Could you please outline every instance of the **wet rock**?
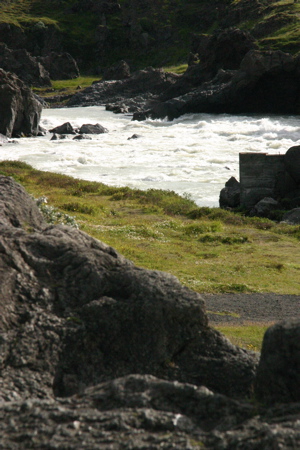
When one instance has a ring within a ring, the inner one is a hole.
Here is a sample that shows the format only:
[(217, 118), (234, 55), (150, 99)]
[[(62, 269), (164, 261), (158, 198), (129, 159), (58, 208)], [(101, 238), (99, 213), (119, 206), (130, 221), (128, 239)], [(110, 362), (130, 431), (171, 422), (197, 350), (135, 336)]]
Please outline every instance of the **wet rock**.
[(89, 136), (84, 134), (78, 134), (80, 135), (76, 135), (73, 139), (74, 140), (89, 140), (93, 139)]
[(67, 122), (65, 123), (50, 130), (48, 130), (52, 133), (59, 134), (76, 134), (76, 133), (73, 127), (70, 123), (71, 122)]
[(135, 134), (132, 135), (132, 136), (127, 139), (128, 140), (137, 139), (142, 136)]
[(84, 124), (79, 128), (78, 132), (81, 134), (100, 134), (107, 133), (108, 131), (107, 129), (98, 123), (96, 124)]

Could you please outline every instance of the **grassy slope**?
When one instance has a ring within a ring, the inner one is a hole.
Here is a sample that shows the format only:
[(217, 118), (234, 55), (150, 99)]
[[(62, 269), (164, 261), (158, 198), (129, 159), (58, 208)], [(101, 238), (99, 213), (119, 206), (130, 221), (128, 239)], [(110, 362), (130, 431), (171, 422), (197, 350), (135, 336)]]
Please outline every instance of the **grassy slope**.
[[(158, 40), (158, 45), (143, 50), (140, 45), (136, 48), (132, 48), (119, 44), (126, 41), (126, 28), (124, 24), (124, 17), (119, 12), (107, 16), (107, 25), (111, 33), (111, 48), (106, 56), (101, 53), (100, 63), (106, 65), (122, 58), (128, 59), (137, 67), (142, 67), (150, 64), (156, 66), (177, 64), (186, 60), (190, 49), (191, 33), (210, 33), (216, 29), (232, 25), (251, 32), (258, 24), (265, 25), (265, 31), (259, 42), (262, 48), (280, 49), (294, 53), (300, 51), (300, 4), (287, 0), (276, 2), (265, 2), (258, 3), (251, 0), (245, 4), (245, 0), (215, 0), (213, 7), (208, 0), (198, 2), (194, 0), (157, 0), (152, 2), (136, 2), (135, 11), (138, 25), (151, 36), (163, 31), (168, 26), (172, 31), (172, 39)], [(95, 56), (95, 32), (100, 20), (95, 13), (84, 9), (77, 11), (71, 10), (71, 6), (78, 2), (74, 0), (16, 0), (2, 3), (0, 11), (0, 22), (8, 22), (26, 28), (39, 21), (55, 26), (63, 33), (65, 48), (76, 57), (80, 55), (83, 60), (86, 54), (87, 61)], [(126, 15), (126, 8), (123, 0), (120, 0), (121, 5)], [(273, 26), (277, 19), (281, 19), (279, 25)], [(244, 12), (238, 14), (239, 8)], [(250, 5), (249, 13), (246, 5)]]
[[(61, 175), (35, 170), (22, 162), (0, 162), (0, 173), (15, 177), (34, 197), (47, 196), (49, 204), (63, 213), (73, 215), (82, 230), (114, 247), (126, 257), (145, 268), (167, 271), (177, 276), (183, 284), (199, 292), (274, 292), (284, 294), (299, 294), (300, 252), (300, 227), (274, 223), (267, 220), (248, 218), (215, 208), (198, 208), (191, 200), (183, 198), (172, 192), (155, 190), (143, 191), (121, 188), (109, 187), (100, 183), (84, 181)], [(233, 339), (233, 341), (248, 348), (258, 349), (266, 326), (253, 324), (253, 327), (220, 327), (221, 331)]]

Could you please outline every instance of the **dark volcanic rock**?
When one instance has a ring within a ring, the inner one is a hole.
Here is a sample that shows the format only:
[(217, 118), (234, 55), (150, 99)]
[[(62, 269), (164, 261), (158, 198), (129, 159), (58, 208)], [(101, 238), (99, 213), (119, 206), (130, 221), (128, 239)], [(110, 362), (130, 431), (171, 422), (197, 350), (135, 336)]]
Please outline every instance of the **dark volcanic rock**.
[(108, 130), (98, 123), (96, 124), (83, 124), (78, 131), (81, 134), (100, 134), (107, 133), (108, 131)]
[[(14, 180), (0, 176), (1, 223), (0, 247), (0, 447), (7, 449), (43, 448), (118, 449), (164, 448), (169, 449), (210, 448), (217, 449), (298, 448), (300, 444), (300, 402), (268, 409), (247, 401), (227, 396), (244, 397), (251, 393), (257, 364), (257, 355), (234, 346), (222, 335), (208, 326), (204, 303), (200, 295), (182, 286), (175, 277), (165, 273), (138, 268), (110, 247), (77, 230), (62, 226), (46, 226), (35, 203)], [(299, 374), (298, 360), (299, 346), (298, 327), (286, 327), (284, 343), (280, 352), (281, 341), (276, 338), (268, 356), (266, 342), (261, 367), (262, 378), (257, 377), (257, 394), (265, 382), (264, 362), (272, 355), (279, 355), (273, 366), (284, 387), (284, 399), (298, 400)], [(279, 371), (284, 357), (284, 373)], [(275, 379), (270, 373), (271, 386)], [(284, 385), (285, 371), (288, 379)], [(278, 392), (272, 388), (268, 392)], [(54, 398), (73, 395), (67, 398)]]
[[(153, 69), (152, 67), (136, 72), (130, 77), (124, 80), (106, 81), (102, 81), (95, 83), (91, 86), (76, 94), (68, 101), (67, 106), (82, 106), (101, 105), (109, 103), (111, 108), (117, 108), (121, 111), (127, 112), (129, 110), (133, 112), (149, 106), (152, 101), (165, 90), (175, 83), (179, 76), (171, 73), (166, 73), (160, 69)], [(127, 111), (123, 110), (127, 107)]]
[(48, 71), (46, 70), (44, 66), (33, 57), (24, 49), (12, 50), (8, 48), (4, 43), (0, 43), (0, 67), (6, 71), (15, 73), (21, 80), (29, 86), (51, 86), (51, 83)]
[(37, 135), (39, 131), (39, 124), (42, 108), (41, 104), (39, 102), (34, 96), (29, 88), (15, 75), (4, 71), (0, 68), (0, 133), (8, 137), (14, 136), (17, 137), (23, 134), (26, 135)]
[(300, 146), (292, 146), (294, 147), (289, 148), (285, 155), (284, 160), (285, 167), (287, 171), (297, 185), (300, 185)]
[(149, 375), (129, 375), (88, 388), (83, 394), (66, 399), (35, 399), (5, 402), (1, 403), (0, 444), (5, 449), (27, 448), (76, 449), (96, 450), (100, 448), (113, 450), (128, 449), (199, 449), (206, 448), (220, 450), (245, 449), (250, 450), (280, 448), (298, 448), (300, 443), (300, 426), (299, 422), (300, 404), (283, 405), (273, 409), (260, 408), (250, 403), (235, 401), (227, 397), (214, 393), (203, 387), (157, 379)]
[(66, 52), (62, 53), (51, 52), (50, 54), (44, 57), (37, 58), (49, 73), (52, 80), (72, 79), (76, 78), (80, 76), (79, 68), (74, 58), (70, 54)]
[(300, 209), (299, 207), (291, 210), (284, 214), (282, 221), (287, 223), (294, 224), (300, 224)]
[[(168, 274), (138, 268), (120, 255), (115, 250), (77, 230), (62, 226), (53, 226), (28, 234), (24, 229), (8, 226), (8, 219), (1, 225), (0, 246), (6, 250), (1, 262), (1, 302), (3, 309), (0, 319), (1, 329), (6, 331), (7, 347), (16, 334), (19, 339), (4, 358), (2, 377), (3, 387), (0, 393), (6, 398), (11, 398), (9, 383), (14, 385), (14, 396), (49, 395), (53, 383), (55, 393), (61, 396), (79, 392), (85, 387), (118, 376), (134, 373), (151, 373), (158, 376), (211, 386), (217, 391), (230, 393), (234, 396), (246, 395), (250, 392), (257, 362), (255, 355), (233, 346), (217, 332), (208, 328), (203, 299), (198, 294), (181, 286), (176, 278)], [(26, 374), (21, 384), (13, 382), (21, 370)], [(3, 200), (13, 189), (13, 181), (8, 181), (11, 190), (3, 189)], [(222, 365), (222, 376), (211, 377), (211, 369), (217, 374)], [(13, 221), (18, 226), (22, 219)], [(26, 201), (22, 198), (20, 209)], [(54, 337), (54, 345), (48, 333)]]
[(27, 230), (34, 229), (38, 230), (43, 228), (46, 224), (41, 213), (34, 200), (27, 193), (22, 186), (18, 184), (10, 177), (0, 176), (0, 223), (3, 224), (18, 228), (29, 229)]
[(110, 80), (122, 80), (130, 77), (130, 68), (128, 64), (124, 61), (123, 60), (108, 68), (104, 73), (103, 78), (105, 81)]
[(182, 78), (178, 84), (179, 90), (175, 84), (170, 91), (165, 93), (161, 102), (157, 102), (150, 110), (132, 116), (137, 120), (143, 120), (147, 117), (158, 118), (163, 118), (167, 117), (171, 120), (187, 113), (227, 113), (231, 114), (242, 113), (259, 113), (298, 114), (300, 101), (299, 68), (299, 57), (290, 55), (279, 51), (262, 52), (257, 50), (251, 50), (245, 56), (238, 70), (220, 70), (216, 76), (211, 80), (204, 82), (203, 78), (199, 79), (198, 88), (195, 84), (195, 80), (188, 80), (184, 83)]
[(254, 216), (271, 218), (272, 212), (280, 207), (279, 202), (272, 198), (266, 197), (261, 200), (254, 206), (250, 212), (250, 215)]
[(70, 123), (71, 122), (67, 122), (65, 123), (50, 130), (48, 130), (52, 133), (63, 134), (76, 134), (76, 133), (73, 127)]
[(232, 208), (236, 207), (240, 205), (240, 183), (233, 177), (231, 177), (225, 184), (225, 188), (222, 189), (220, 193), (219, 203), (221, 208), (228, 208), (226, 207)]
[(267, 330), (264, 337), (260, 362), (258, 368), (255, 386), (256, 397), (268, 404), (296, 402), (300, 402), (300, 321), (295, 319), (294, 321), (287, 321), (276, 324)]

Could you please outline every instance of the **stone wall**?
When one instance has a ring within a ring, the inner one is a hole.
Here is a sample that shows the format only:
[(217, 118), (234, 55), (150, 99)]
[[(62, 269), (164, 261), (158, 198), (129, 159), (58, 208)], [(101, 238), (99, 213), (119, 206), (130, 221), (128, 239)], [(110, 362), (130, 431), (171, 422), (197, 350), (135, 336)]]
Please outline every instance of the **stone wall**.
[(297, 189), (297, 184), (287, 168), (286, 159), (286, 155), (282, 154), (275, 155), (264, 153), (240, 153), (239, 157), (240, 179), (240, 204), (248, 208), (253, 206), (265, 197), (276, 199), (285, 197), (288, 193)]

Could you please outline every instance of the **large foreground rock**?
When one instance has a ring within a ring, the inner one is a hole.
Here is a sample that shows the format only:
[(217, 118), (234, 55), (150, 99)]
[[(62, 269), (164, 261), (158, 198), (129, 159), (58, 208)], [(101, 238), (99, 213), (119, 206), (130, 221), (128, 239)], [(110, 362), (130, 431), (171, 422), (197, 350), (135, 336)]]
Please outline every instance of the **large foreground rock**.
[(206, 449), (222, 450), (245, 449), (249, 450), (282, 449), (297, 449), (300, 444), (300, 404), (283, 405), (273, 409), (269, 409), (245, 402), (238, 402), (220, 394), (215, 394), (204, 387), (158, 379), (148, 375), (128, 375), (128, 376), (105, 382), (89, 388), (81, 394), (67, 399), (35, 399), (6, 402), (0, 403), (0, 447), (7, 449), (61, 449), (78, 449), (95, 450), (100, 448), (109, 450), (130, 449), (144, 450), (149, 449)]
[(27, 136), (36, 136), (39, 130), (39, 125), (42, 107), (38, 100), (34, 96), (29, 88), (15, 75), (0, 69), (0, 133), (8, 137), (14, 136), (18, 137), (23, 134)]
[[(0, 394), (4, 400), (34, 395), (51, 396), (54, 389), (55, 395), (64, 396), (80, 392), (86, 387), (115, 377), (135, 373), (151, 373), (157, 376), (205, 385), (219, 392), (228, 393), (233, 396), (247, 396), (251, 391), (257, 362), (255, 355), (233, 346), (218, 332), (208, 327), (204, 303), (200, 295), (182, 286), (175, 277), (165, 273), (140, 269), (108, 246), (90, 237), (81, 231), (62, 226), (46, 226), (41, 223), (38, 209), (35, 213), (31, 198), (26, 202), (26, 194), (21, 187), (5, 176), (0, 184), (1, 199), (6, 204), (5, 219), (1, 223), (0, 245), (3, 250), (1, 262), (1, 281), (0, 290), (1, 310), (0, 321), (3, 343), (1, 347), (2, 375)], [(11, 210), (13, 220), (7, 217)], [(15, 213), (24, 207), (24, 212)]]
[(217, 449), (297, 448), (300, 443), (300, 404), (285, 405), (276, 409), (266, 409), (246, 400), (252, 394), (257, 363), (257, 355), (234, 346), (222, 335), (208, 326), (204, 302), (200, 295), (182, 286), (175, 277), (165, 273), (138, 268), (113, 249), (80, 231), (64, 226), (47, 226), (32, 198), (12, 179), (0, 176), (0, 199), (2, 203), (0, 229), (0, 447), (7, 449), (76, 449), (134, 449), (157, 448), (180, 449), (207, 447)]

